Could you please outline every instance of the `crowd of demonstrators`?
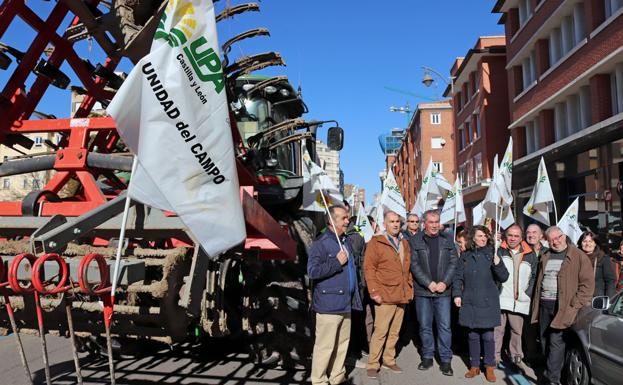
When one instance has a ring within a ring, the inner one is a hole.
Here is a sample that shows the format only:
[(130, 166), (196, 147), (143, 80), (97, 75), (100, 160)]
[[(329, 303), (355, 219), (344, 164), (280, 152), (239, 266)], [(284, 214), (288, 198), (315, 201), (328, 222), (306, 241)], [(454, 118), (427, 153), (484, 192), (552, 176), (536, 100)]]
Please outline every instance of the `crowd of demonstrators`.
[(402, 372), (401, 368), (396, 364), (396, 345), (404, 316), (405, 306), (413, 299), (413, 280), (409, 270), (411, 253), (408, 243), (400, 231), (401, 223), (400, 217), (395, 213), (390, 211), (384, 214), (385, 235), (375, 235), (368, 243), (365, 254), (364, 272), (370, 297), (374, 302), (374, 329), (370, 343), (367, 370), (368, 377), (376, 378), (381, 365), (381, 354), (382, 356), (382, 366), (396, 373)]
[(456, 306), (460, 308), (459, 313), (459, 324), (468, 328), (469, 363), (470, 367), (464, 377), (472, 378), (480, 374), (481, 348), (481, 342), (484, 349), (485, 378), (490, 382), (495, 382), (496, 378), (494, 373), (496, 349), (496, 340), (494, 336), (494, 328), (499, 328), (501, 315), (498, 284), (506, 282), (509, 277), (509, 272), (499, 256), (495, 255), (492, 236), (485, 226), (475, 226), (469, 234), (466, 251), (462, 253), (454, 279), (452, 294)]
[[(308, 275), (315, 282), (312, 304), (316, 319), (316, 339), (313, 350), (311, 378), (313, 384), (339, 384), (346, 380), (344, 364), (349, 343), (356, 353), (369, 352), (366, 365), (368, 377), (376, 378), (381, 367), (396, 374), (402, 371), (396, 363), (396, 346), (401, 328), (407, 322), (419, 330), (420, 371), (433, 367), (435, 355), (439, 358), (441, 373), (453, 376), (451, 312), (458, 311), (458, 324), (462, 326), (456, 337), (469, 347), (469, 367), (465, 377), (472, 378), (481, 374), (481, 357), (486, 381), (496, 382), (494, 370), (506, 351), (511, 362), (519, 369), (527, 356), (534, 364), (538, 357), (545, 357), (544, 377), (548, 384), (559, 384), (565, 356), (565, 334), (575, 321), (579, 309), (591, 303), (592, 296), (613, 295), (621, 279), (620, 262), (611, 262), (600, 246), (596, 234), (589, 232), (583, 233), (577, 247), (570, 243), (559, 227), (551, 226), (545, 232), (536, 224), (529, 225), (525, 231), (516, 223), (508, 227), (496, 244), (489, 227), (479, 226), (457, 230), (456, 240), (449, 231), (442, 234), (439, 211), (427, 211), (420, 217), (410, 214), (401, 232), (401, 217), (391, 211), (384, 212), (382, 231), (369, 216), (376, 235), (366, 244), (345, 207), (334, 206), (328, 209), (336, 229), (327, 223), (327, 228), (312, 245), (308, 265)], [(406, 317), (410, 307), (415, 309), (417, 322)], [(507, 349), (502, 348), (507, 330), (510, 335)], [(618, 252), (623, 257), (623, 241)]]

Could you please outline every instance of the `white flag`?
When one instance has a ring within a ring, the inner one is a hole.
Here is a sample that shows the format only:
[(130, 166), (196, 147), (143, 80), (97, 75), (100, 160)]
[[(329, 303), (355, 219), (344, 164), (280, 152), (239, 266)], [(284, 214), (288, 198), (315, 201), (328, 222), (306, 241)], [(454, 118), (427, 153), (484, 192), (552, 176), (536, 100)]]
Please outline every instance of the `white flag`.
[(511, 137), (508, 144), (501, 163), (498, 176), (496, 178), (496, 182), (500, 196), (504, 205), (509, 206), (513, 202), (512, 189), (512, 177), (513, 157), (512, 153), (513, 147), (512, 137)]
[(533, 189), (531, 197), (523, 209), (523, 213), (527, 216), (532, 218), (546, 225), (550, 226), (550, 220), (549, 215), (552, 205), (555, 205), (555, 202), (543, 156), (541, 158), (537, 175), (537, 179)]
[(579, 202), (579, 198), (576, 198), (563, 215), (557, 225), (562, 231), (565, 234), (569, 237), (575, 245), (583, 232), (580, 228), (578, 220)]
[(422, 184), (418, 193), (414, 207), (411, 211), (421, 217), (424, 212), (435, 208), (436, 203), (443, 197), (443, 192), (452, 190), (452, 186), (443, 176), (434, 169), (433, 162), (431, 157), (422, 181)]
[(456, 224), (466, 221), (461, 182), (458, 176), (451, 191), (449, 191), (444, 205), (440, 215), (440, 220), (442, 224), (452, 223)]
[(357, 186), (354, 186), (352, 191), (350, 195), (346, 198), (347, 203), (351, 206), (352, 210), (354, 211), (355, 208), (354, 207), (356, 198), (355, 198), (358, 191), (358, 190)]
[(500, 195), (496, 181), (499, 177), (498, 161), (498, 157), (496, 153), (493, 162), (493, 171), (492, 176), (485, 198), (481, 204), (483, 209), (484, 209), (483, 218), (487, 218), (496, 219), (496, 211), (500, 202)]
[(402, 197), (398, 186), (394, 176), (392, 170), (390, 169), (387, 176), (384, 181), (383, 185), (383, 189), (380, 201), (381, 205), (394, 212), (403, 218), (406, 218), (406, 211), (404, 199)]
[(483, 206), (484, 201), (477, 205), (472, 209), (473, 223), (473, 225), (483, 225), (485, 224), (486, 214), (485, 210)]
[(303, 155), (304, 164), (303, 167), (303, 178), (304, 182), (303, 191), (303, 210), (322, 212), (326, 212), (321, 190), (323, 194), (328, 206), (337, 205), (343, 205), (343, 197), (324, 170), (312, 160), (306, 149)]
[(365, 242), (367, 242), (371, 239), (374, 234), (372, 227), (367, 217), (362, 203), (360, 201), (359, 208), (357, 218), (356, 225), (360, 230), (362, 232)]
[(170, 0), (156, 31), (150, 53), (138, 62), (109, 105), (107, 111), (115, 119), (118, 131), (126, 144), (138, 157), (139, 167), (130, 184), (130, 196), (148, 205), (175, 212), (197, 239), (208, 255), (214, 256), (242, 242), (246, 237), (235, 159), (225, 88), (216, 29), (214, 8), (211, 1)]

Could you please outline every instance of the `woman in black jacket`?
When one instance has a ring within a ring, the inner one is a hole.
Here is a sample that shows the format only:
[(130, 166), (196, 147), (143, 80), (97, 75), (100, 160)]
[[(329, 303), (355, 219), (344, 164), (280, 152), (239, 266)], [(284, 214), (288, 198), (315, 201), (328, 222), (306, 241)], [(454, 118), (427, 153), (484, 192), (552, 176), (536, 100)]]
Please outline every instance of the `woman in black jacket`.
[(578, 246), (590, 259), (593, 267), (595, 282), (595, 289), (592, 297), (601, 296), (605, 296), (612, 297), (616, 291), (616, 277), (609, 257), (601, 250), (600, 243), (597, 236), (591, 231), (585, 231), (580, 237), (578, 241)]
[(464, 377), (471, 378), (480, 374), (481, 340), (483, 341), (484, 353), (485, 377), (490, 382), (497, 381), (494, 374), (495, 356), (494, 327), (500, 325), (501, 313), (500, 309), (498, 284), (504, 282), (508, 279), (509, 273), (498, 255), (494, 256), (493, 241), (489, 230), (483, 226), (476, 226), (469, 232), (468, 249), (462, 255), (459, 262), (453, 285), (453, 296), (455, 305), (460, 308), (459, 317), (459, 324), (468, 328), (470, 368)]

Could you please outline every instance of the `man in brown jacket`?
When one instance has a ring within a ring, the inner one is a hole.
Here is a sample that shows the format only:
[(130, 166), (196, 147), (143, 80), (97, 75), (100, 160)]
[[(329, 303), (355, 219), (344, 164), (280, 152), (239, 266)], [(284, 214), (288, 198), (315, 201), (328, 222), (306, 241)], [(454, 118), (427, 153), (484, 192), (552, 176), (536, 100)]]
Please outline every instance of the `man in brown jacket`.
[(400, 232), (400, 218), (394, 211), (387, 211), (384, 216), (385, 234), (374, 236), (367, 245), (364, 261), (364, 272), (368, 290), (371, 298), (375, 303), (375, 315), (374, 330), (371, 338), (367, 371), (368, 377), (375, 378), (380, 367), (381, 352), (382, 354), (383, 367), (400, 374), (402, 370), (395, 362), (396, 347), (403, 318), (405, 305), (413, 299), (413, 281), (410, 271), (410, 249), (407, 241)]
[(566, 236), (556, 225), (547, 229), (546, 234), (550, 247), (543, 255), (540, 261), (532, 305), (532, 323), (539, 323), (541, 335), (541, 342), (543, 350), (547, 357), (546, 370), (544, 375), (549, 384), (559, 384), (565, 356), (565, 347), (564, 334), (574, 323), (579, 310), (590, 303), (594, 289), (594, 279), (592, 265), (587, 255), (573, 245), (568, 245)]

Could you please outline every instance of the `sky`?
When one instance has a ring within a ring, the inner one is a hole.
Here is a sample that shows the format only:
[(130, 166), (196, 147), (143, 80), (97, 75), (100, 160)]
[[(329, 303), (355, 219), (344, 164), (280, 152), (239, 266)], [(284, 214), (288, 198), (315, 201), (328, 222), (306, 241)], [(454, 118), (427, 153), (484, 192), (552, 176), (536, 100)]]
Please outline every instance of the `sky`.
[[(408, 102), (412, 110), (416, 104), (440, 97), (446, 85), (436, 77), (437, 87), (426, 88), (421, 82), (424, 72), (421, 66), (428, 66), (447, 76), (456, 57), (465, 55), (475, 44), (479, 36), (504, 35), (503, 26), (497, 24), (500, 15), (491, 13), (495, 0), (430, 0), (344, 1), (265, 0), (260, 2), (260, 13), (250, 12), (219, 23), (218, 32), (221, 43), (243, 31), (263, 26), (270, 30), (272, 37), (258, 37), (235, 44), (231, 56), (235, 57), (270, 51), (279, 51), (288, 66), (269, 68), (256, 73), (270, 75), (287, 75), (294, 87), (301, 85), (303, 98), (310, 111), (304, 118), (322, 120), (336, 119), (345, 131), (345, 143), (340, 155), (345, 182), (366, 188), (366, 201), (371, 201), (372, 195), (380, 190), (379, 172), (383, 170), (385, 160), (378, 143), (378, 136), (395, 128), (406, 128), (408, 116), (389, 111), (390, 106), (403, 106)], [(55, 115), (60, 118), (70, 116), (70, 92), (51, 87), (36, 110)], [(25, 51), (36, 33), (24, 23), (14, 23), (2, 38), (3, 42)], [(104, 57), (97, 45), (83, 41), (75, 44), (79, 55), (90, 59), (92, 63), (102, 62)], [(27, 1), (44, 18), (56, 2)], [(15, 65), (5, 71), (0, 71), (0, 88), (4, 86)], [(131, 63), (124, 59), (119, 68), (128, 73), (131, 68)], [(71, 69), (65, 64), (60, 68), (73, 78)], [(384, 87), (400, 89), (407, 93), (391, 92)], [(222, 0), (216, 6), (218, 12), (227, 2)], [(35, 78), (32, 74), (26, 83), (27, 88)], [(62, 24), (62, 31), (69, 23), (69, 19)], [(230, 1), (234, 6), (245, 1)]]

